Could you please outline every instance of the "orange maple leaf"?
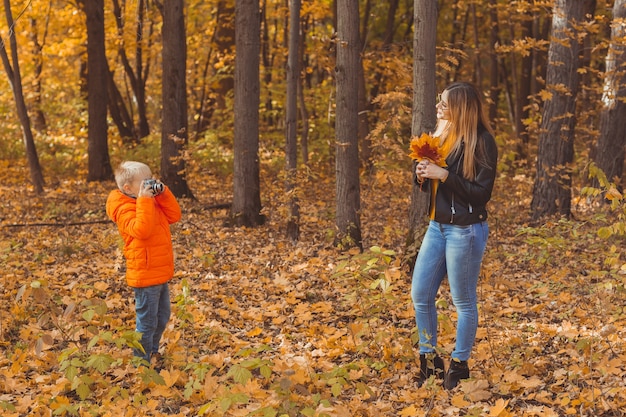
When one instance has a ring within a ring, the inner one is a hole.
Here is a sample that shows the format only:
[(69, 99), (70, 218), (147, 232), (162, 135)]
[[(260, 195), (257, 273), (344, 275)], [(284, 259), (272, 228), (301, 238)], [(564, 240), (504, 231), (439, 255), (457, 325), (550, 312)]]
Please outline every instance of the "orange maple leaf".
[(448, 150), (445, 144), (440, 147), (440, 140), (438, 137), (434, 137), (424, 132), (420, 137), (415, 137), (411, 140), (409, 157), (415, 160), (421, 160), (426, 159), (442, 167), (446, 166), (445, 160), (447, 156)]

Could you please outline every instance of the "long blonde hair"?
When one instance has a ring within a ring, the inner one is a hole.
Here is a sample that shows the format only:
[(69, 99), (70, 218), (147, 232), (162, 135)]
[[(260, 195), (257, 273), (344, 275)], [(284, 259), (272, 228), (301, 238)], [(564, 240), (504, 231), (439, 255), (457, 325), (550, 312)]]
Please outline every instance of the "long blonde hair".
[(494, 133), (484, 110), (480, 93), (474, 85), (464, 82), (456, 82), (449, 85), (445, 90), (447, 94), (447, 107), (449, 115), (448, 120), (440, 119), (438, 123), (435, 135), (441, 137), (453, 154), (460, 153), (464, 142), (463, 177), (473, 181), (476, 176), (476, 163), (486, 166), (486, 157), (483, 142), (479, 140), (478, 131), (485, 129), (494, 137)]

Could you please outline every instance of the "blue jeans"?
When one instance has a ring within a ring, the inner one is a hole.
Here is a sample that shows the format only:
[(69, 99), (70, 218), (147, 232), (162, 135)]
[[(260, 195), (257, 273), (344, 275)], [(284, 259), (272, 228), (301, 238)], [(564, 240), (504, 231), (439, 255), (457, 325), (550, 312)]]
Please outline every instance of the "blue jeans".
[(419, 353), (435, 352), (437, 345), (437, 336), (438, 320), (435, 302), (439, 286), (447, 273), (452, 299), (457, 311), (458, 318), (455, 348), (451, 355), (455, 359), (465, 361), (469, 359), (474, 342), (478, 323), (478, 315), (476, 289), (482, 261), (488, 237), (488, 223), (484, 222), (466, 226), (459, 226), (431, 221), (420, 248), (413, 273), (411, 294), (414, 307), (419, 338)]
[(141, 343), (145, 351), (145, 353), (138, 349), (133, 350), (135, 355), (144, 358), (149, 364), (151, 355), (158, 352), (161, 337), (169, 320), (171, 311), (169, 290), (168, 283), (153, 286), (140, 288), (134, 288), (135, 300), (136, 322), (136, 332), (142, 332)]

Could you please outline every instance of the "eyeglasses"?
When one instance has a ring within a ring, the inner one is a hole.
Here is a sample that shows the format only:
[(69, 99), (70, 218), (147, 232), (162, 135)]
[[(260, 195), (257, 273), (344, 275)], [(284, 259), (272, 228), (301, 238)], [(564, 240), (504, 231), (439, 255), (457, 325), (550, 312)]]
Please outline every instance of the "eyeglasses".
[(443, 102), (442, 96), (443, 95), (439, 94), (437, 96), (437, 106), (441, 105), (441, 106), (443, 110), (447, 110), (448, 108), (448, 103), (444, 101)]

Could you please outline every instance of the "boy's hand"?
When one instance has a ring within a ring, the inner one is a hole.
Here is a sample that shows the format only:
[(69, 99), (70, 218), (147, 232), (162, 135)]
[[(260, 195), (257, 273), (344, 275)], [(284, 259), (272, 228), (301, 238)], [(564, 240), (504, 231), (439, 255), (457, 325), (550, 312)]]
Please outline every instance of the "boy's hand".
[(154, 196), (150, 184), (149, 184), (144, 180), (141, 185), (139, 190), (138, 197), (146, 197), (153, 198)]

